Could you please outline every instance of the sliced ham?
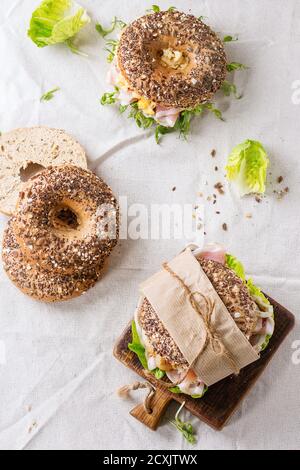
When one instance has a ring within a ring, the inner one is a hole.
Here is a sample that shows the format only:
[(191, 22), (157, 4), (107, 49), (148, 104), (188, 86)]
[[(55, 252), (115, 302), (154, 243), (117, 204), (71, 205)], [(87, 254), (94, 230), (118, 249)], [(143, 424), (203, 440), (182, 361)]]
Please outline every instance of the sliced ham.
[(274, 332), (275, 324), (275, 322), (273, 318), (271, 317), (266, 319), (266, 327), (265, 325), (266, 331), (266, 335), (272, 336)]
[(110, 85), (115, 86), (116, 86), (119, 74), (119, 70), (117, 69), (116, 65), (113, 64), (110, 68), (107, 74), (107, 81)]
[(187, 374), (187, 372), (186, 370), (178, 369), (180, 370), (176, 370), (168, 371), (166, 374), (169, 379), (172, 383), (177, 384), (184, 380)]
[(152, 371), (156, 369), (157, 365), (156, 364), (156, 360), (154, 356), (151, 356), (147, 354), (147, 351), (146, 353), (146, 357), (148, 366), (148, 370)]
[(226, 251), (223, 245), (216, 243), (210, 243), (206, 245), (205, 244), (204, 248), (195, 250), (193, 253), (197, 258), (201, 258), (218, 262), (224, 265), (226, 260), (225, 255), (226, 257)]
[(182, 392), (187, 394), (190, 395), (202, 395), (204, 391), (205, 384), (199, 379), (193, 370), (190, 370), (186, 375), (184, 379), (178, 386)]
[(128, 92), (122, 89), (119, 90), (118, 99), (121, 105), (125, 106), (128, 105), (134, 101), (136, 101), (136, 100), (133, 96), (131, 92)]
[(160, 105), (158, 105), (157, 104), (155, 117), (156, 121), (163, 125), (167, 127), (174, 127), (175, 124), (178, 118), (181, 111), (181, 109), (177, 108), (170, 108), (164, 107)]

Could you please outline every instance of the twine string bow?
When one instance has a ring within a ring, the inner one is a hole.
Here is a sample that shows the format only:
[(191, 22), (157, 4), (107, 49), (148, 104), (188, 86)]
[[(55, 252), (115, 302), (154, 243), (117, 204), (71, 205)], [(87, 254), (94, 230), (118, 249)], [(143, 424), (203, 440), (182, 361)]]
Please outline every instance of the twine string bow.
[[(201, 316), (205, 328), (206, 334), (205, 342), (199, 352), (198, 357), (202, 354), (208, 345), (209, 343), (217, 356), (222, 356), (226, 357), (232, 371), (237, 375), (239, 374), (240, 370), (234, 358), (230, 352), (226, 347), (219, 334), (215, 330), (212, 323), (212, 318), (215, 308), (215, 301), (198, 291), (194, 292), (187, 286), (180, 276), (171, 269), (168, 263), (164, 263), (163, 268), (174, 278), (178, 281), (186, 293), (191, 305), (197, 314)], [(205, 309), (202, 309), (196, 299), (196, 296), (201, 296), (205, 304)], [(198, 358), (196, 358), (195, 363)]]

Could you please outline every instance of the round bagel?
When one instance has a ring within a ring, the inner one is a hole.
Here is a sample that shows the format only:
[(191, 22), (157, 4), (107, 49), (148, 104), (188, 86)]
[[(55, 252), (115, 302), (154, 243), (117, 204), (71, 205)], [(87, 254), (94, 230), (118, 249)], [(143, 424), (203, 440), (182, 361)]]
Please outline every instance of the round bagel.
[(67, 164), (75, 165), (83, 168), (87, 168), (87, 161), (85, 152), (82, 146), (72, 137), (62, 130), (48, 128), (46, 127), (35, 127), (31, 128), (16, 129), (0, 136), (0, 173), (1, 177), (0, 194), (0, 211), (8, 215), (12, 215), (15, 210), (19, 192), (20, 192), (25, 180), (31, 175), (48, 166)]
[[(213, 260), (199, 259), (199, 262), (204, 272), (209, 279), (217, 293), (223, 302), (238, 327), (249, 340), (253, 333), (257, 323), (258, 315), (258, 309), (255, 303), (252, 299), (247, 288), (238, 276), (231, 270), (225, 266)], [(187, 368), (189, 367), (187, 362), (171, 336), (162, 323), (148, 300), (145, 297), (138, 314), (138, 320), (146, 335), (150, 346), (154, 351), (168, 362), (174, 368), (180, 367)]]
[(27, 259), (38, 264), (43, 270), (47, 270), (51, 273), (71, 274), (92, 269), (97, 265), (101, 265), (110, 254), (117, 242), (119, 234), (119, 211), (117, 202), (110, 188), (99, 178), (91, 172), (74, 166), (66, 165), (49, 168), (42, 171), (28, 182), (19, 196), (16, 215), (13, 221), (13, 226), (17, 241)]
[(15, 286), (25, 294), (37, 300), (47, 302), (66, 301), (81, 295), (94, 286), (99, 279), (103, 270), (103, 266), (97, 266), (96, 268), (85, 273), (79, 271), (73, 275), (66, 275), (50, 273), (41, 269), (38, 265), (34, 265), (27, 261), (23, 254), (14, 234), (13, 229), (10, 223), (5, 232), (3, 241), (2, 256), (4, 268), (8, 276)]
[[(139, 95), (153, 101), (157, 104), (168, 107), (193, 108), (197, 105), (210, 100), (220, 87), (226, 76), (226, 57), (223, 43), (211, 29), (198, 18), (176, 11), (165, 11), (144, 16), (136, 20), (124, 29), (121, 36), (117, 53), (118, 66), (123, 76), (133, 91)], [(172, 63), (167, 58), (175, 56), (179, 56), (182, 62)]]

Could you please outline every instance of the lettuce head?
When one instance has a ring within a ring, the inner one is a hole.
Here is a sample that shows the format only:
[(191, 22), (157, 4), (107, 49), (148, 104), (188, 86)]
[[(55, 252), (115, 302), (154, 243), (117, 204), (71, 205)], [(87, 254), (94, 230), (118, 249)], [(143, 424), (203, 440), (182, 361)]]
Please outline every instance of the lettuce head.
[(30, 27), (28, 31), (28, 35), (37, 46), (42, 47), (59, 43), (66, 43), (70, 46), (71, 39), (86, 25), (91, 21), (85, 9), (72, 0), (43, 0), (39, 7), (33, 12), (30, 23)]
[(246, 140), (246, 141), (238, 145), (233, 149), (228, 158), (228, 162), (226, 168), (228, 180), (235, 182), (241, 196), (252, 193), (257, 193), (261, 194), (265, 193), (266, 183), (267, 169), (269, 165), (269, 159), (263, 146), (260, 142), (252, 140)]

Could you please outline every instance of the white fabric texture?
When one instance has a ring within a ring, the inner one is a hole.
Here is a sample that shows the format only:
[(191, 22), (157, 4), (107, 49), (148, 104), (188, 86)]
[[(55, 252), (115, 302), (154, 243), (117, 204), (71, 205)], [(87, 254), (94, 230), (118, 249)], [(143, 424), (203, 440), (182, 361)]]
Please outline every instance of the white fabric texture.
[[(244, 262), (248, 274), (267, 292), (296, 315), (296, 326), (227, 427), (219, 434), (187, 413), (182, 414), (195, 425), (199, 439), (196, 447), (200, 449), (285, 449), (300, 448), (300, 365), (297, 360), (296, 340), (300, 340), (299, 319), (300, 260), (299, 235), (300, 231), (299, 100), (292, 98), (300, 76), (300, 3), (296, 0), (212, 0), (206, 1), (176, 0), (176, 8), (207, 17), (205, 21), (221, 34), (238, 34), (240, 40), (226, 46), (231, 61), (243, 62), (250, 68), (234, 74), (234, 81), (244, 96), (241, 100), (219, 99), (226, 122), (217, 121), (212, 115), (193, 121), (192, 133), (187, 142), (173, 134), (165, 136), (159, 147), (151, 134), (139, 129), (114, 107), (100, 107), (99, 98), (109, 88), (105, 81), (107, 70), (103, 40), (90, 24), (80, 35), (80, 48), (90, 54), (88, 58), (77, 57), (62, 45), (38, 49), (26, 35), (29, 19), (39, 0), (1, 0), (0, 12), (0, 128), (2, 132), (18, 127), (41, 125), (62, 128), (74, 135), (86, 147), (90, 166), (111, 185), (117, 196), (128, 196), (128, 204), (194, 204), (201, 184), (208, 196), (215, 192), (214, 184), (220, 181), (225, 185), (225, 195), (218, 197), (215, 206), (210, 200), (205, 203), (205, 228), (207, 241), (219, 241)], [(136, 380), (136, 375), (115, 360), (112, 355), (113, 344), (134, 313), (140, 283), (158, 270), (162, 262), (175, 257), (188, 241), (182, 240), (122, 240), (112, 257), (108, 273), (96, 287), (81, 298), (62, 304), (46, 305), (27, 298), (14, 287), (0, 268), (0, 449), (192, 449), (167, 421), (174, 416), (177, 405), (170, 406), (160, 428), (154, 433), (132, 418), (128, 412), (144, 396), (142, 391), (127, 401), (120, 400), (115, 392), (118, 387)], [(259, 205), (252, 197), (240, 200), (224, 180), (226, 158), (232, 147), (247, 138), (261, 140), (269, 153), (271, 164), (267, 196)], [(141, 15), (154, 2), (147, 0), (80, 0), (94, 19), (108, 25), (114, 14), (128, 22)], [(281, 201), (272, 191), (280, 187), (275, 179), (282, 175), (290, 191)], [(57, 85), (61, 88), (52, 101), (40, 104), (40, 95)], [(1, 233), (7, 221), (6, 216), (0, 216)], [(169, 1), (160, 1), (162, 9), (170, 6)], [(217, 151), (215, 159), (209, 155), (213, 147)], [(222, 223), (228, 224), (228, 231), (222, 230)]]

